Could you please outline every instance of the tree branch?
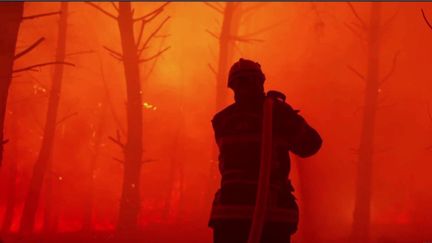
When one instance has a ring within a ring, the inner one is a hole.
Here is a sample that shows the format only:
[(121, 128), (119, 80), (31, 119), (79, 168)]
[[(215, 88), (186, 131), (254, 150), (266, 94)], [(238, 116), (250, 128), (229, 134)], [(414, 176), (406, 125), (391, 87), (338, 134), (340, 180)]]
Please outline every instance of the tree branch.
[(99, 6), (91, 2), (85, 2), (85, 3), (90, 5), (91, 6), (95, 8), (104, 14), (108, 16), (113, 19), (117, 20), (118, 18), (114, 15), (105, 10)]
[(364, 74), (363, 76), (359, 71), (356, 70), (356, 69), (349, 65), (347, 65), (347, 68), (350, 70), (360, 78), (360, 79), (365, 80)]
[(203, 2), (203, 3), (212, 9), (221, 14), (225, 14), (224, 13), (223, 9), (221, 9), (214, 5), (208, 2)]
[(78, 112), (74, 112), (74, 113), (68, 115), (58, 121), (57, 121), (56, 125), (58, 125), (65, 121), (66, 120), (78, 114)]
[(159, 15), (164, 9), (164, 7), (168, 5), (171, 2), (166, 2), (158, 8), (151, 12), (141, 17), (134, 19), (134, 21), (141, 21), (149, 22)]
[(139, 60), (139, 63), (141, 63), (149, 61), (157, 57), (169, 49), (170, 49), (170, 46), (169, 46), (164, 49), (160, 51), (154, 55), (150, 57)]
[(112, 157), (112, 159), (122, 164), (124, 164), (124, 160), (118, 159), (120, 158)]
[(116, 2), (110, 2), (115, 10), (116, 10), (118, 13), (119, 9), (115, 3)]
[(217, 73), (217, 72), (209, 62), (208, 65), (209, 68), (216, 77)]
[(206, 32), (210, 34), (212, 36), (217, 39), (219, 39), (219, 37), (214, 33), (207, 29), (206, 28)]
[(114, 105), (112, 101), (107, 82), (105, 78), (105, 74), (104, 72), (102, 60), (102, 59), (98, 52), (97, 58), (98, 57), (100, 71), (100, 75), (102, 80), (102, 83), (104, 87), (105, 93), (106, 98), (110, 108), (110, 110), (115, 122), (117, 123), (117, 125), (124, 136), (126, 134), (125, 129), (124, 129), (120, 119), (115, 110)]
[(38, 18), (43, 17), (59, 14), (62, 12), (60, 11), (55, 11), (57, 12), (52, 12), (41, 14), (32, 15), (28, 16), (22, 17), (22, 20), (26, 20)]
[(46, 39), (43, 37), (40, 38), (34, 43), (30, 46), (24, 50), (20, 52), (14, 56), (14, 60), (15, 60), (21, 57), (31, 51), (35, 48), (42, 42)]
[(123, 55), (120, 53), (109, 48), (105, 46), (102, 47), (109, 52), (114, 57), (117, 59), (121, 60), (123, 59)]
[(142, 47), (138, 49), (138, 57), (140, 57), (143, 51), (149, 47), (147, 46), (142, 46)]
[(400, 51), (397, 51), (394, 56), (393, 60), (392, 65), (389, 71), (383, 78), (380, 83), (380, 85), (381, 85), (387, 81), (392, 75), (395, 69), (396, 63), (397, 63), (397, 59), (399, 55)]
[(236, 41), (248, 43), (253, 42), (262, 42), (265, 41), (261, 39), (249, 38), (242, 36), (231, 36), (232, 39)]
[(242, 14), (245, 14), (252, 11), (252, 10), (256, 10), (263, 7), (267, 4), (269, 3), (267, 2), (261, 2), (249, 7), (245, 7), (242, 11)]
[(43, 63), (34, 65), (27, 67), (19, 69), (13, 70), (13, 73), (21, 72), (26, 71), (30, 71), (28, 70), (34, 71), (34, 68), (41, 67), (49, 65), (54, 65), (59, 64), (71, 66), (75, 67), (75, 65), (71, 63), (67, 62), (46, 62), (48, 63)]
[(141, 56), (142, 52), (148, 45), (151, 40), (160, 30), (164, 25), (170, 18), (170, 16), (167, 16), (159, 25), (149, 36), (143, 44), (138, 53), (138, 56)]
[(358, 30), (354, 29), (351, 25), (345, 22), (344, 25), (357, 37), (362, 40), (364, 39), (363, 37)]
[[(156, 58), (153, 62), (147, 74), (146, 76), (145, 74), (145, 79), (143, 80), (148, 80), (148, 79), (153, 72), (154, 69), (158, 60), (158, 58)], [(161, 50), (162, 46), (164, 43), (165, 37), (160, 43), (159, 50)]]
[(140, 43), (142, 38), (144, 27), (146, 22), (144, 21), (142, 21), (141, 24), (140, 29), (136, 43), (136, 46), (140, 46)]
[(142, 164), (156, 161), (158, 160), (152, 159), (145, 159), (147, 160), (142, 160)]
[(110, 52), (109, 51), (109, 55), (120, 62), (123, 62), (123, 59), (117, 56)]
[(116, 144), (120, 146), (123, 149), (125, 149), (125, 145), (122, 141), (121, 143), (121, 137), (118, 129), (116, 132), (116, 136), (118, 137), (115, 138), (111, 136), (107, 137)]
[(363, 20), (358, 14), (355, 8), (354, 7), (351, 2), (347, 2), (347, 3), (351, 10), (353, 14), (357, 19), (362, 27), (362, 28), (366, 29), (367, 27), (366, 23)]
[(381, 29), (386, 29), (394, 19), (399, 13), (400, 8), (398, 8), (390, 18), (383, 23), (385, 24), (382, 24)]
[(432, 25), (431, 24), (428, 20), (423, 10), (424, 9), (421, 9), (422, 15), (427, 25), (430, 29), (432, 29)]
[(280, 25), (286, 21), (284, 20), (283, 20), (279, 22), (266, 27), (265, 27), (253, 32), (241, 35), (244, 37), (249, 37), (257, 35), (263, 33), (272, 29), (279, 25)]

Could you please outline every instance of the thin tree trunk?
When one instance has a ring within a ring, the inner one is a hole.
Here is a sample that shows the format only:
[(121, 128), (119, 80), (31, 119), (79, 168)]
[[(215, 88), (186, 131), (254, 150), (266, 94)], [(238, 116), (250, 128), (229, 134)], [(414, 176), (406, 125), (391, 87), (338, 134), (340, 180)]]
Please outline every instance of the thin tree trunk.
[(369, 242), (370, 234), (370, 220), (371, 208), (370, 210), (372, 192), (371, 187), (373, 166), (374, 138), (376, 114), (379, 90), (379, 57), (380, 43), (379, 28), (381, 16), (381, 3), (375, 2), (371, 4), (371, 11), (368, 29), (368, 58), (365, 95), (364, 100), (364, 113), (362, 123), (357, 172), (357, 180), (352, 234), (355, 242)]
[[(216, 90), (215, 111), (218, 112), (227, 104), (227, 97), (228, 91), (227, 84), (229, 67), (234, 57), (235, 41), (233, 37), (237, 36), (241, 18), (241, 3), (227, 2), (225, 6), (221, 31), (220, 33), (219, 42), (218, 67), (216, 75)], [(217, 149), (214, 145), (212, 148), (212, 158), (210, 166), (209, 178), (210, 178), (206, 196), (205, 199), (209, 198), (214, 191), (217, 184), (217, 161), (218, 153)], [(205, 202), (205, 207), (208, 208), (207, 202)]]
[[(17, 164), (19, 160), (18, 141), (17, 139), (12, 142), (12, 148), (9, 165), (7, 167), (7, 175), (6, 182), (7, 184), (6, 191), (4, 192), (7, 197), (6, 202), (5, 212), (1, 230), (2, 232), (7, 233), (9, 232), (13, 221), (15, 204), (16, 200), (16, 189), (17, 173), (18, 171)], [(16, 139), (19, 137), (18, 120), (14, 117), (12, 117), (12, 123), (11, 129)]]
[(17, 38), (23, 14), (23, 8), (24, 2), (10, 2), (0, 4), (0, 53), (1, 53), (0, 58), (0, 166), (1, 166), (3, 155), (3, 147), (5, 143), (5, 139), (3, 134), (8, 92), (11, 83)]
[(96, 164), (100, 154), (100, 148), (102, 143), (103, 133), (105, 128), (107, 108), (107, 101), (108, 97), (107, 96), (104, 103), (103, 101), (99, 117), (100, 115), (100, 119), (94, 132), (93, 136), (93, 148), (92, 155), (90, 160), (90, 164), (88, 182), (88, 188), (87, 195), (85, 201), (83, 228), (84, 231), (92, 231), (92, 224), (94, 201), (94, 175), (96, 167)]
[(184, 174), (184, 164), (183, 160), (179, 160), (178, 163), (178, 190), (179, 192), (178, 205), (177, 220), (182, 220), (184, 217), (185, 198), (184, 191), (185, 193)]
[(5, 212), (3, 221), (2, 226), (2, 232), (6, 232), (5, 233), (9, 232), (11, 226), (13, 221), (16, 195), (16, 184), (17, 170), (17, 166), (16, 164), (17, 160), (16, 156), (19, 154), (14, 154), (16, 155), (14, 161), (11, 161), (10, 169), (8, 174), (7, 181), (8, 184), (7, 189), (4, 193), (8, 196), (7, 197)]
[[(56, 192), (59, 192), (58, 184), (58, 177), (55, 175), (53, 165), (53, 159), (51, 156), (48, 162), (47, 169), (48, 174), (45, 178), (45, 198), (44, 217), (43, 230), (45, 234), (49, 234), (49, 233), (57, 231), (58, 221), (59, 207), (60, 205), (57, 200), (58, 195), (56, 195)], [(52, 145), (51, 151), (55, 151), (55, 144)]]
[(241, 3), (227, 2), (225, 7), (223, 20), (221, 32), (219, 39), (219, 54), (217, 75), (216, 100), (216, 111), (217, 111), (226, 105), (227, 99), (227, 92), (228, 94), (227, 85), (228, 71), (232, 61), (234, 57), (234, 49), (235, 41), (233, 37), (238, 34), (239, 25), (241, 17), (241, 12), (240, 8)]
[(52, 177), (54, 177), (52, 173), (51, 173), (53, 169), (52, 166), (52, 159), (50, 159), (47, 166), (48, 175), (46, 176), (45, 181), (46, 185), (45, 186), (45, 199), (44, 218), (43, 229), (45, 233), (53, 232), (55, 231), (53, 220), (53, 212), (55, 205), (53, 202), (54, 199), (53, 194), (53, 186), (55, 178)]
[(139, 60), (137, 47), (134, 36), (133, 27), (134, 23), (132, 14), (133, 15), (130, 2), (119, 2), (119, 10), (118, 23), (121, 37), (121, 41), (123, 56), (124, 70), (126, 79), (127, 95), (127, 141), (124, 148), (124, 154), (125, 158), (124, 165), (124, 171), (122, 191), (117, 229), (118, 231), (123, 232), (133, 231), (137, 229), (138, 221), (138, 217), (140, 209), (140, 175), (142, 163), (142, 148), (143, 144), (142, 137), (143, 132), (142, 121), (142, 94), (140, 81)]
[(170, 213), (173, 208), (173, 201), (174, 197), (173, 196), (176, 191), (180, 194), (182, 193), (181, 188), (183, 181), (181, 181), (183, 178), (181, 174), (183, 170), (181, 160), (178, 159), (178, 148), (181, 141), (181, 131), (183, 131), (184, 125), (184, 120), (183, 113), (184, 112), (180, 111), (180, 115), (178, 125), (173, 138), (173, 142), (171, 150), (170, 163), (168, 178), (169, 178), (168, 185), (164, 202), (165, 203), (163, 211), (163, 218), (167, 219)]
[[(34, 166), (30, 182), (30, 186), (27, 198), (24, 205), (23, 213), (20, 224), (20, 232), (24, 233), (28, 233), (32, 231), (34, 226), (35, 218), (39, 203), (39, 200), (42, 186), (47, 169), (49, 161), (51, 157), (55, 134), (57, 119), (57, 115), (60, 97), (63, 73), (63, 65), (58, 64), (54, 66), (54, 72), (52, 84), (48, 102), (48, 107), (44, 132), (41, 148), (38, 157)], [(55, 57), (56, 62), (64, 62), (65, 58), (68, 5), (68, 2), (62, 2), (61, 5), (57, 44), (56, 59)]]

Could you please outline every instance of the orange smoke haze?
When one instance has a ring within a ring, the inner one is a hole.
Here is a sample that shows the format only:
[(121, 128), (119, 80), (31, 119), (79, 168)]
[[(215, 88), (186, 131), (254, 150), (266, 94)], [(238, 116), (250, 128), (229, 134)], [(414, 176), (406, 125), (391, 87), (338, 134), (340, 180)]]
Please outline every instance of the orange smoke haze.
[[(260, 63), (266, 76), (265, 89), (276, 89), (286, 94), (288, 103), (298, 110), (322, 136), (324, 142), (319, 154), (307, 159), (293, 158), (291, 175), (301, 211), (299, 232), (295, 235), (296, 242), (307, 242), (309, 238), (319, 242), (337, 242), (349, 236), (353, 218), (356, 172), (362, 120), (365, 83), (350, 67), (365, 75), (367, 67), (367, 42), (361, 32), (359, 37), (346, 26), (358, 21), (346, 3), (279, 2), (266, 4), (245, 14), (238, 31), (240, 36), (255, 33), (252, 40), (238, 42), (230, 65), (242, 56)], [(214, 139), (210, 121), (215, 112), (216, 77), (209, 66), (217, 68), (219, 42), (210, 32), (219, 34), (223, 16), (203, 3), (173, 2), (166, 7), (164, 12), (143, 29), (147, 37), (166, 16), (172, 16), (142, 54), (148, 58), (167, 46), (171, 47), (159, 57), (140, 66), (143, 102), (143, 157), (145, 161), (141, 173), (141, 205), (139, 225), (157, 238), (167, 234), (177, 234), (172, 229), (186, 228), (195, 237), (187, 242), (211, 242), (211, 230), (206, 227), (214, 191), (216, 186), (209, 177)], [(92, 226), (95, 231), (114, 231), (117, 222), (123, 173), (123, 152), (107, 137), (119, 135), (125, 142), (126, 118), (126, 84), (122, 62), (111, 57), (104, 47), (121, 51), (119, 28), (116, 22), (89, 5), (71, 1), (67, 35), (66, 57), (75, 67), (65, 66), (59, 110), (59, 122), (57, 127), (51, 167), (47, 173), (37, 215), (36, 232), (43, 232), (43, 216), (48, 207), (58, 218), (57, 232), (76, 232), (82, 229), (90, 178), (94, 179)], [(432, 33), (422, 17), (421, 8), (432, 18), (432, 3), (401, 3), (381, 4), (381, 18), (386, 30), (381, 33), (379, 77), (391, 74), (379, 89), (379, 106), (376, 119), (373, 165), (371, 231), (376, 242), (413, 242), (432, 241), (432, 163), (432, 118), (428, 112), (432, 112), (432, 77), (431, 73)], [(48, 66), (32, 71), (22, 72), (13, 77), (9, 93), (4, 136), (10, 140), (5, 146), (3, 164), (0, 171), (0, 192), (7, 190), (12, 166), (17, 165), (14, 220), (10, 231), (17, 232), (31, 174), (42, 140), (48, 94), (53, 74), (53, 66)], [(58, 16), (22, 21), (16, 49), (21, 51), (42, 36), (46, 39), (35, 50), (15, 62), (14, 67), (19, 68), (55, 59)], [(59, 10), (59, 3), (25, 2), (24, 16)], [(158, 7), (161, 3), (134, 2), (135, 16), (141, 16)], [(369, 20), (370, 3), (353, 3), (361, 19)], [(7, 195), (0, 193), (0, 222), (5, 212)], [(116, 12), (111, 3), (96, 3), (111, 13)], [(99, 150), (95, 145), (97, 129), (101, 131)], [(172, 176), (173, 165), (182, 176)], [(227, 89), (229, 99), (226, 104), (233, 101), (232, 92)], [(245, 2), (244, 7), (252, 7), (257, 4)], [(51, 185), (51, 196), (47, 197), (48, 185)], [(172, 233), (159, 233), (158, 227)]]

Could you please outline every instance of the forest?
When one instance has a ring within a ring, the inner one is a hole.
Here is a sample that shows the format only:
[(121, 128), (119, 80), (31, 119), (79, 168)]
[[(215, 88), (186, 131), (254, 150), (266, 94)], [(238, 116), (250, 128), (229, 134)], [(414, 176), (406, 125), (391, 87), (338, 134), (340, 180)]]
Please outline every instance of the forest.
[(227, 86), (228, 69), (241, 57), (259, 62), (266, 76), (265, 89), (282, 91), (290, 105), (299, 111), (321, 135), (324, 144), (317, 155), (304, 159), (291, 155), (291, 177), (300, 211), (300, 227), (291, 240), (296, 243), (329, 242), (399, 243), (432, 242), (432, 74), (432, 3), (419, 2), (1, 2), (0, 8), (0, 242), (147, 242), (151, 243), (184, 242), (212, 243), (212, 231), (208, 226), (211, 204), (220, 182), (217, 148), (211, 123), (214, 114), (233, 102), (233, 93)]

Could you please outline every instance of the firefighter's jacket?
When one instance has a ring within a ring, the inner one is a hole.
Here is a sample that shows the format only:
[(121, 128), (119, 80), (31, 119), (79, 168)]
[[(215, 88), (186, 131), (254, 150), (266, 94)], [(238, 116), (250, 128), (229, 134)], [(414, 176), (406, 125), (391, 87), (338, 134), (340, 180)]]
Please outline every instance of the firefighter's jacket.
[[(255, 204), (258, 178), (259, 174), (262, 121), (263, 100), (254, 105), (242, 105), (235, 103), (216, 114), (212, 120), (216, 141), (219, 148), (219, 168), (221, 175), (221, 185), (214, 198), (210, 217), (209, 226), (213, 227), (214, 223), (229, 220), (251, 220)], [(294, 110), (286, 103), (281, 101), (275, 101), (273, 108), (273, 141), (272, 166), (269, 203), (265, 221), (287, 223), (296, 227), (298, 223), (298, 207), (292, 194), (294, 190), (288, 178), (290, 167), (289, 151), (301, 157), (307, 157), (317, 152), (321, 146), (322, 141), (318, 133)]]

